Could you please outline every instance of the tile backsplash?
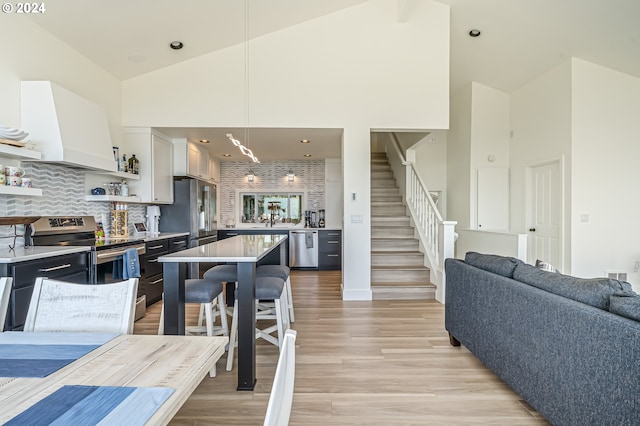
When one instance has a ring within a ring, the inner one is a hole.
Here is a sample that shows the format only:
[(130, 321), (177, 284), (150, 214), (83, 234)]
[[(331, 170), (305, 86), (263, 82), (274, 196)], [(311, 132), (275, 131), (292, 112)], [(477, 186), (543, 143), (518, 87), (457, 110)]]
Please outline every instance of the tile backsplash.
[[(219, 207), (219, 226), (223, 227), (228, 219), (238, 220), (239, 215), (237, 193), (242, 192), (273, 190), (279, 192), (307, 192), (306, 209), (311, 210), (325, 209), (325, 162), (321, 160), (290, 160), (288, 161), (267, 161), (256, 164), (247, 162), (231, 161), (220, 162)], [(295, 173), (294, 181), (290, 186), (286, 176), (289, 170)], [(247, 177), (249, 170), (253, 171), (255, 178), (253, 183), (249, 183)]]
[[(218, 186), (219, 198), (219, 226), (223, 226), (226, 220), (232, 218), (237, 220), (236, 201), (237, 192), (272, 190), (280, 192), (306, 192), (306, 210), (316, 210), (325, 208), (325, 162), (321, 160), (290, 160), (265, 162), (258, 164), (233, 161), (221, 162), (220, 169), (221, 180)], [(84, 200), (89, 191), (85, 188), (85, 174), (87, 170), (40, 162), (22, 162), (21, 166), (25, 171), (25, 176), (31, 177), (33, 187), (42, 189), (42, 197), (0, 195), (0, 216), (46, 216), (69, 215), (92, 215), (99, 221), (108, 218), (110, 202), (95, 202)], [(145, 221), (146, 205), (128, 203), (128, 223)], [(0, 237), (13, 236), (13, 229), (8, 226), (0, 226)], [(289, 184), (286, 176), (290, 169), (295, 173), (294, 183)], [(253, 183), (249, 183), (246, 176), (251, 168), (256, 177)], [(24, 226), (17, 226), (17, 234), (24, 235)], [(19, 238), (17, 242), (18, 247), (24, 245), (23, 239)], [(104, 231), (109, 232), (107, 219)], [(105, 182), (110, 179), (106, 176)]]
[[(85, 174), (87, 170), (62, 166), (63, 165), (35, 162), (22, 162), (21, 166), (25, 171), (25, 176), (32, 178), (32, 187), (42, 189), (42, 197), (0, 195), (0, 216), (46, 216), (69, 215), (93, 215), (99, 222), (103, 217), (107, 219), (111, 203), (85, 201), (85, 195), (89, 193), (85, 190)], [(128, 203), (128, 215), (129, 223), (145, 221), (146, 205)], [(13, 235), (13, 230), (6, 226), (0, 226), (0, 237)], [(23, 236), (24, 226), (18, 226), (17, 233)], [(23, 240), (19, 237), (17, 246), (24, 245)], [(105, 182), (110, 178), (105, 177)], [(108, 223), (104, 225), (108, 227)]]

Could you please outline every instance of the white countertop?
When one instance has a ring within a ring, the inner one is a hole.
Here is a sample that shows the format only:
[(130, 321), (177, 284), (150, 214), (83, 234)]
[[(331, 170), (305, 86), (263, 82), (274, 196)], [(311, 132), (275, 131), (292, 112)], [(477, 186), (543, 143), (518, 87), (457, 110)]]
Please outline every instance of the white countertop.
[(256, 262), (287, 239), (287, 235), (271, 234), (273, 235), (241, 235), (166, 255), (162, 256), (158, 258), (158, 262)]
[(88, 252), (91, 248), (87, 246), (38, 246), (34, 247), (17, 247), (13, 250), (6, 248), (0, 248), (0, 263), (14, 263), (68, 254), (83, 252)]
[[(10, 250), (8, 247), (0, 248), (0, 264), (7, 264), (63, 255), (90, 251), (92, 247), (86, 246), (44, 246), (20, 247)], [(189, 235), (188, 231), (180, 233), (162, 233), (145, 236), (130, 236), (131, 240), (140, 239), (144, 239), (144, 241), (151, 241), (171, 238)]]

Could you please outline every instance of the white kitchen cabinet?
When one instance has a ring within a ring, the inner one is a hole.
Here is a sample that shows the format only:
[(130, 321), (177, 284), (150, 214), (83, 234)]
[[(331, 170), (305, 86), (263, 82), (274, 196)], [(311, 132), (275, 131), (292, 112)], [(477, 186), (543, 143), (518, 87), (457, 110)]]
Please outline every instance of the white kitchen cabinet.
[(220, 165), (218, 161), (212, 156), (209, 156), (209, 180), (215, 182), (219, 182), (220, 180)]
[(172, 145), (169, 141), (156, 135), (152, 135), (152, 155), (153, 159), (152, 166), (153, 173), (152, 186), (152, 202), (173, 204), (173, 168)]
[(140, 162), (139, 171), (140, 181), (129, 181), (129, 195), (140, 197), (142, 203), (173, 204), (173, 145), (165, 136), (149, 128), (125, 128), (123, 136), (123, 146), (119, 152), (130, 155), (134, 153)]
[(189, 149), (188, 174), (195, 177), (206, 180), (210, 179), (209, 178), (209, 157), (207, 152), (198, 147), (194, 143), (189, 143)]
[(174, 172), (176, 176), (188, 176), (203, 180), (210, 180), (210, 163), (209, 154), (206, 148), (199, 146), (196, 143), (188, 142), (184, 139), (178, 139), (173, 141), (174, 159)]

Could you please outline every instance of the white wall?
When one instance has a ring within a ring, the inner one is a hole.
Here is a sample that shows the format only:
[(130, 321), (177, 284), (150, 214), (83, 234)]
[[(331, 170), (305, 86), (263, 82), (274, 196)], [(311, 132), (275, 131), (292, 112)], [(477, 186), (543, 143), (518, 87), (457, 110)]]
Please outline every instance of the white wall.
[[(509, 95), (478, 83), (473, 82), (452, 95), (452, 125), (448, 136), (447, 149), (447, 219), (457, 221), (460, 228), (477, 229), (477, 168), (508, 167), (509, 161)], [(491, 154), (495, 161), (488, 161)]]
[(512, 93), (510, 115), (513, 134), (510, 146), (510, 167), (511, 171), (510, 202), (510, 224), (512, 233), (527, 233), (528, 228), (527, 219), (528, 212), (525, 198), (526, 190), (526, 167), (564, 158), (565, 178), (564, 194), (566, 194), (564, 206), (564, 246), (562, 265), (556, 266), (563, 272), (571, 272), (571, 263), (569, 257), (571, 250), (571, 204), (569, 195), (571, 191), (571, 119), (571, 61), (568, 60)]
[[(14, 14), (0, 14), (0, 32), (3, 41), (0, 50), (2, 57), (0, 61), (0, 91), (2, 98), (0, 105), (0, 125), (19, 128), (21, 124), (20, 111), (20, 80), (49, 80), (101, 106), (106, 110), (113, 144), (117, 146), (121, 139), (121, 83), (113, 76), (59, 40), (25, 17)], [(90, 135), (88, 135), (87, 143), (91, 142)]]
[[(245, 76), (244, 67), (245, 45), (238, 45), (123, 82), (123, 123), (132, 126), (193, 126), (216, 127), (238, 126), (275, 127), (321, 127), (344, 128), (343, 141), (344, 222), (343, 277), (345, 299), (370, 299), (370, 277), (369, 178), (370, 129), (443, 129), (448, 127), (449, 7), (429, 0), (417, 1), (408, 22), (397, 23), (397, 0), (372, 0), (365, 3), (343, 10), (252, 40), (249, 44), (249, 96), (248, 122), (245, 115)], [(363, 215), (363, 223), (351, 223), (351, 215)], [(357, 193), (357, 201), (350, 201), (352, 192)]]
[(446, 221), (446, 193), (447, 185), (446, 181), (447, 175), (447, 136), (445, 131), (436, 131), (429, 134), (416, 144), (409, 149), (415, 152), (415, 166), (418, 174), (430, 191), (441, 191), (441, 197), (439, 209)]
[(471, 102), (472, 94), (471, 85), (467, 85), (451, 95), (451, 128), (448, 135), (447, 150), (447, 193), (446, 202), (447, 220), (457, 221), (460, 228), (469, 228), (471, 223), (470, 210), (471, 195), (470, 178), (471, 110)]
[[(505, 93), (483, 85), (472, 82), (471, 117), (470, 174), (470, 216), (472, 229), (478, 229), (477, 216), (478, 195), (477, 176), (477, 169), (482, 168), (501, 168), (508, 167), (509, 161), (509, 95)], [(509, 206), (496, 206), (499, 211)], [(490, 154), (494, 157), (494, 161), (489, 161)]]
[[(572, 215), (572, 273), (579, 276), (603, 276), (606, 270), (620, 270), (630, 273), (629, 278), (640, 290), (640, 274), (633, 272), (634, 263), (640, 260), (640, 226), (639, 221), (640, 201), (638, 185), (640, 181), (640, 79), (578, 59), (572, 59), (572, 109), (573, 113), (572, 130)], [(583, 222), (582, 215), (588, 215), (588, 222)]]

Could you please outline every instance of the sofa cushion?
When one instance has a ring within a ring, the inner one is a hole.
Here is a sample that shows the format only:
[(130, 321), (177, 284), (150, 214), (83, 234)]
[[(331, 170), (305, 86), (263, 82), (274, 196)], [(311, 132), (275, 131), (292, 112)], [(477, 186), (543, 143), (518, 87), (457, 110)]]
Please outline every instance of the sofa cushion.
[(514, 270), (513, 278), (524, 283), (567, 298), (599, 308), (605, 310), (609, 309), (609, 300), (611, 295), (624, 293), (633, 291), (629, 283), (607, 278), (598, 278), (586, 279), (545, 271), (524, 263), (519, 263)]
[(634, 293), (630, 294), (624, 294), (612, 295), (610, 298), (610, 304), (609, 311), (618, 315), (639, 321), (640, 321), (640, 295)]
[(515, 258), (488, 254), (483, 254), (475, 252), (467, 252), (465, 256), (465, 263), (478, 268), (497, 274), (510, 278), (513, 278), (513, 273), (517, 265), (523, 262)]

